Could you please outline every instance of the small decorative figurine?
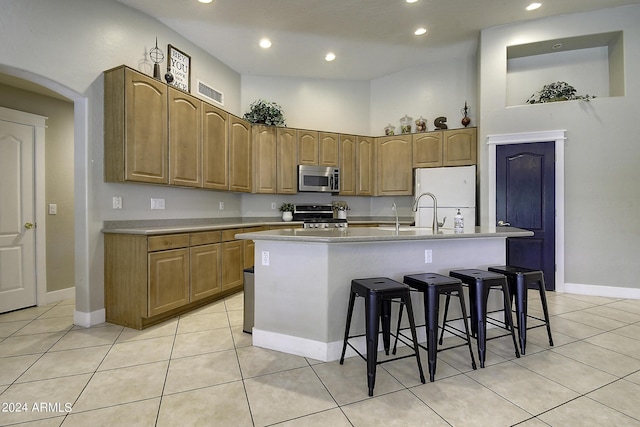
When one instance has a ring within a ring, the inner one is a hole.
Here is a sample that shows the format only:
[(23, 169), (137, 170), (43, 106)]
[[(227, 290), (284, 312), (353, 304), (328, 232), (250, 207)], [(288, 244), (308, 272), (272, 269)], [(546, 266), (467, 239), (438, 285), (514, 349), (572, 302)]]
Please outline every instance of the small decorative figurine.
[(470, 124), (471, 120), (468, 116), (468, 111), (469, 109), (467, 105), (467, 104), (466, 100), (465, 103), (464, 108), (460, 111), (462, 112), (464, 117), (462, 118), (461, 122), (464, 127), (466, 127)]
[(170, 84), (174, 81), (174, 77), (171, 71), (170, 62), (167, 67), (167, 71), (165, 75), (164, 74), (165, 81), (168, 83), (166, 84)]
[(441, 116), (434, 119), (434, 126), (438, 129), (448, 129), (448, 127), (446, 123), (447, 119), (446, 117), (442, 116)]
[(421, 115), (420, 118), (415, 121), (416, 127), (416, 132), (425, 132), (427, 129), (426, 119), (424, 119)]

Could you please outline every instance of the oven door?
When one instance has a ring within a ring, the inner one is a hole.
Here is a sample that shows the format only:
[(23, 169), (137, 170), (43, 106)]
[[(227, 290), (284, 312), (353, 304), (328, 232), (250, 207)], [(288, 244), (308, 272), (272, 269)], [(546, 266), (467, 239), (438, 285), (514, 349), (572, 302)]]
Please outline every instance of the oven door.
[(298, 192), (335, 192), (339, 191), (339, 169), (332, 167), (322, 167), (318, 166), (298, 165)]

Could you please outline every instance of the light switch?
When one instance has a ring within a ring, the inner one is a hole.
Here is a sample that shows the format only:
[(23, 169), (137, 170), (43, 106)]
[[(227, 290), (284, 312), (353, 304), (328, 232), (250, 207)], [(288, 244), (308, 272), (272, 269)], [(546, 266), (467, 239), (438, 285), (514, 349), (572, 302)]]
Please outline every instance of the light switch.
[(48, 213), (51, 215), (56, 215), (57, 213), (57, 204), (49, 204), (48, 207)]

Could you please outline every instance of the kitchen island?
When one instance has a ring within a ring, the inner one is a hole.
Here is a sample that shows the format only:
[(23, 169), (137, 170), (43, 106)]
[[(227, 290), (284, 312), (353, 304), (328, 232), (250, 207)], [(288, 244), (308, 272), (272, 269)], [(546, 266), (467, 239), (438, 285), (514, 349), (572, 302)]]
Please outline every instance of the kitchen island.
[[(446, 275), (452, 269), (483, 268), (506, 263), (505, 246), (507, 238), (531, 236), (533, 232), (510, 227), (478, 227), (466, 229), (461, 233), (446, 229), (434, 234), (430, 228), (401, 227), (397, 233), (394, 226), (383, 227), (335, 229), (287, 229), (238, 234), (235, 238), (255, 241), (255, 297), (253, 345), (325, 361), (340, 359), (351, 279), (384, 276), (401, 282), (404, 275), (425, 272), (433, 272)], [(354, 309), (351, 334), (364, 333), (364, 304), (359, 300)], [(416, 320), (424, 318), (421, 296), (416, 294), (413, 298)], [(501, 301), (499, 297), (491, 300), (489, 304)], [(424, 331), (418, 334), (424, 339)]]

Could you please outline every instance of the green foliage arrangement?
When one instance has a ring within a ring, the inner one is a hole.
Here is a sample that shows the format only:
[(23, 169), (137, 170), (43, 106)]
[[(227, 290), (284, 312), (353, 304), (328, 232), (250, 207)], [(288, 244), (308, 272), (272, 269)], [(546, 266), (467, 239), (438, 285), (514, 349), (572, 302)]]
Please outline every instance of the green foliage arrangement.
[(543, 86), (543, 89), (536, 94), (536, 92), (525, 102), (529, 104), (552, 102), (570, 100), (583, 100), (588, 101), (596, 96), (584, 95), (576, 95), (577, 90), (571, 85), (562, 81), (557, 82), (548, 84)]
[(292, 212), (296, 209), (295, 208), (294, 204), (290, 203), (284, 203), (280, 206), (279, 210), (282, 212)]
[(259, 99), (250, 104), (249, 111), (244, 114), (244, 119), (255, 124), (261, 124), (277, 126), (286, 126), (282, 107), (277, 103)]

